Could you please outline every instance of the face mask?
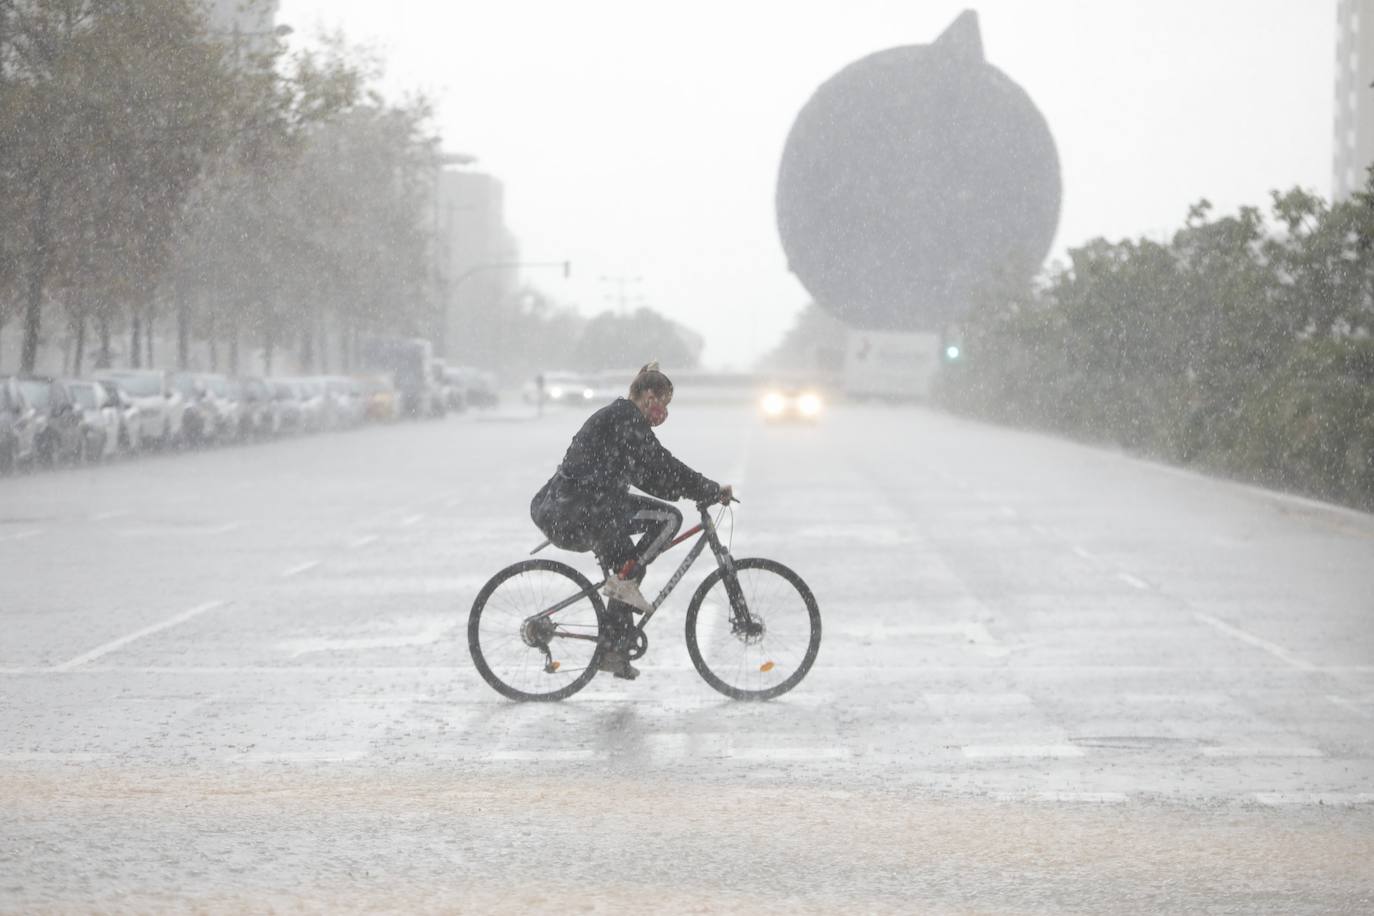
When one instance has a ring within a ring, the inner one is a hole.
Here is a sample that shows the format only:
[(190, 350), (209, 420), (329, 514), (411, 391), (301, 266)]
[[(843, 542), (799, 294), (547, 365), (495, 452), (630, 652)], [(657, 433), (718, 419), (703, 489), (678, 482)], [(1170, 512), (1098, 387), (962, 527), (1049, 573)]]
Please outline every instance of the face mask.
[(660, 425), (667, 419), (668, 411), (666, 407), (656, 403), (649, 406), (646, 411), (646, 417), (651, 427), (656, 427)]

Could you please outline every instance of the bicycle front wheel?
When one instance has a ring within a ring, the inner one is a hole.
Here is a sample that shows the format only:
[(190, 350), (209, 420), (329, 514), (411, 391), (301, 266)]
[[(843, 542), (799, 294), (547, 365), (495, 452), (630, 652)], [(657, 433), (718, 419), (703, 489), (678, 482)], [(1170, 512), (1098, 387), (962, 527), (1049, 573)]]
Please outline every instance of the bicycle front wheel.
[(533, 559), (517, 563), (496, 574), (479, 592), (471, 610), (468, 628), (469, 647), (474, 664), (485, 681), (502, 695), (518, 701), (558, 701), (580, 690), (596, 675), (605, 606), (590, 581), (573, 568), (553, 560)]
[(816, 600), (805, 582), (785, 565), (767, 559), (751, 558), (734, 561), (735, 574), (747, 613), (742, 616), (731, 608), (724, 572), (720, 568), (711, 573), (694, 594), (686, 615), (686, 643), (696, 671), (716, 690), (734, 699), (767, 700), (789, 691), (803, 679), (815, 661), (821, 640), (821, 620)]

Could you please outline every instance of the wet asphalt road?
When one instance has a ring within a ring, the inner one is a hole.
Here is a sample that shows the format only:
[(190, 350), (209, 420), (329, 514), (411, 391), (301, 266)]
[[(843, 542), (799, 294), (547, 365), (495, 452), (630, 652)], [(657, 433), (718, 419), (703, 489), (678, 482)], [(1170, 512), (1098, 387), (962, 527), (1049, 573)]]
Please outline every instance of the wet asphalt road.
[(634, 684), (602, 677), (562, 705), (516, 705), (500, 699), (472, 672), (465, 641), (466, 612), (483, 581), (539, 542), (525, 509), (582, 417), (563, 412), (535, 420), (516, 410), (0, 481), (0, 911), (445, 911), (1368, 912), (1374, 909), (1374, 518), (1183, 473), (1100, 450), (911, 409), (843, 407), (815, 427), (763, 427), (748, 409), (695, 404), (682, 397), (662, 438), (681, 458), (738, 488), (733, 554), (774, 557), (800, 572), (819, 597), (826, 631), (818, 665), (798, 690), (773, 704), (736, 704), (717, 695), (690, 668), (681, 617), (705, 559), (650, 626), (651, 649)]

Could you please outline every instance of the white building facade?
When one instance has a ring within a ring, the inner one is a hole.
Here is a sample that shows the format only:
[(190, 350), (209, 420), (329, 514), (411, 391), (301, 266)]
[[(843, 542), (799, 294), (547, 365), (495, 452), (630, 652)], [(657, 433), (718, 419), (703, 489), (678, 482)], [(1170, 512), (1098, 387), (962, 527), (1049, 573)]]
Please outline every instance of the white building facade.
[(1374, 163), (1374, 63), (1374, 0), (1338, 0), (1336, 40), (1332, 200), (1344, 200), (1365, 186), (1369, 164)]

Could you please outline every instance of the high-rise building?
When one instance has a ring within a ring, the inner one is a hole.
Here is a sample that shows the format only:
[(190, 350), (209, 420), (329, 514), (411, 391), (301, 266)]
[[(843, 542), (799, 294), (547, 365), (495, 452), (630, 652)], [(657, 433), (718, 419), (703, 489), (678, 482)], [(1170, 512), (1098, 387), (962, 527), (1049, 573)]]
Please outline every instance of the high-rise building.
[(438, 353), (452, 362), (496, 369), (503, 353), (517, 342), (504, 339), (509, 323), (502, 319), (516, 306), (513, 301), (519, 274), (513, 266), (519, 259), (518, 243), (505, 224), (504, 189), (499, 179), (479, 171), (451, 166), (439, 172), (435, 198), (437, 293), (442, 306), (442, 325), (436, 339)]
[(1368, 167), (1374, 162), (1374, 66), (1374, 0), (1337, 0), (1336, 74), (1335, 78), (1332, 199), (1336, 201), (1345, 199), (1365, 185)]
[(271, 32), (274, 27), (280, 0), (202, 0), (212, 28), (218, 31), (227, 32), (237, 31), (247, 36), (254, 36)]

